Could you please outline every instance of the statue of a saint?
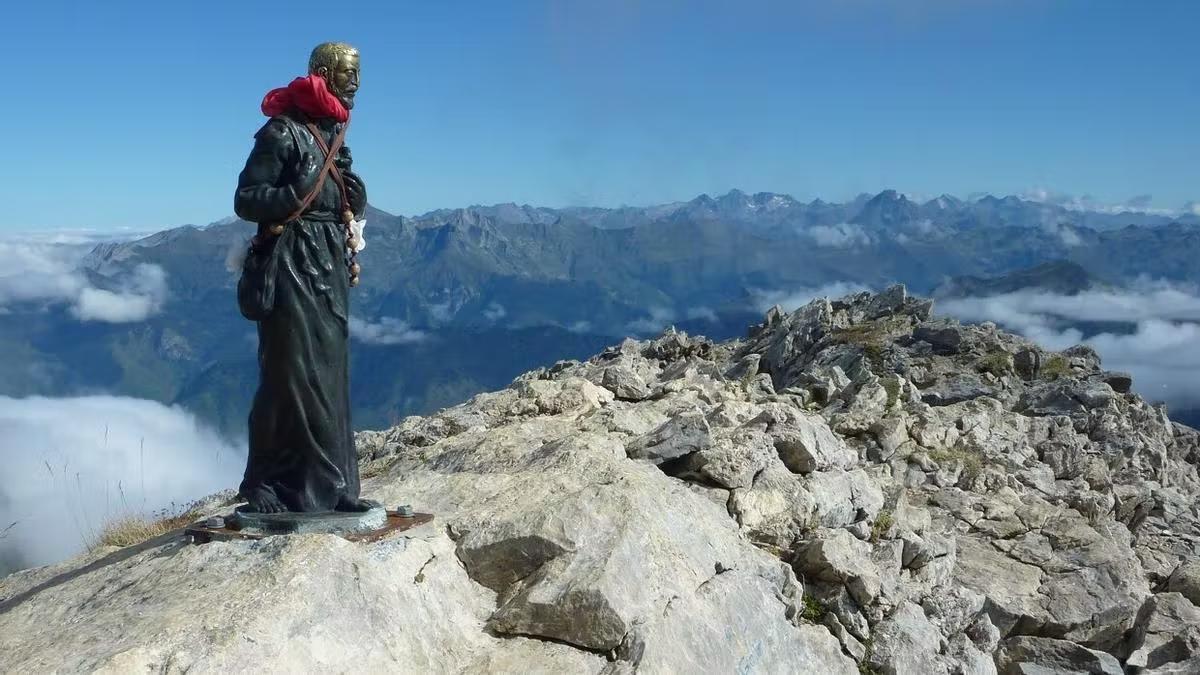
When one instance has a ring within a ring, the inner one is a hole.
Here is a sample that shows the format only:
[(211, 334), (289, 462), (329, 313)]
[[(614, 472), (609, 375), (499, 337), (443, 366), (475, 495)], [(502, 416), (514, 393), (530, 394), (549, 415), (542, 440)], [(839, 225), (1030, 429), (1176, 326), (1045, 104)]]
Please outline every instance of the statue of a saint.
[(366, 203), (365, 186), (351, 170), (351, 155), (343, 140), (360, 81), (358, 50), (344, 43), (323, 43), (312, 51), (307, 75), (267, 94), (261, 108), (270, 119), (256, 134), (255, 144), (239, 177), (234, 210), (241, 218), (258, 224), (237, 290), (242, 314), (258, 323), (260, 381), (249, 417), (249, 457), (239, 493), (249, 502), (242, 510), (261, 513), (332, 511), (365, 511), (378, 504), (360, 498), (360, 483), (350, 417), (348, 358), (348, 293), (358, 280), (359, 268), (354, 256), (362, 246), (361, 229)]

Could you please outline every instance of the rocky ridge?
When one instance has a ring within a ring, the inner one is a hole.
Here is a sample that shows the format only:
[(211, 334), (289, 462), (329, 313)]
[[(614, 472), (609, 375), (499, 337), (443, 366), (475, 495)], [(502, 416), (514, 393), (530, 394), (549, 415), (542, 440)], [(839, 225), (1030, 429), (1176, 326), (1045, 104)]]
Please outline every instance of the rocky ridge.
[(1083, 346), (1052, 354), (989, 324), (965, 325), (932, 317), (932, 304), (897, 288), (814, 302), (789, 314), (773, 308), (745, 339), (719, 343), (671, 331), (651, 341), (625, 341), (584, 362), (563, 362), (522, 375), (505, 389), (358, 439), (367, 496), (436, 513), (436, 522), (374, 545), (315, 535), (196, 546), (165, 540), (131, 552), (97, 551), (87, 558), (0, 579), (0, 663), (13, 670), (191, 670), (477, 672), (1183, 673), (1200, 671), (1200, 512), (1200, 436), (1132, 393), (1129, 375), (1104, 371), (1098, 354)]

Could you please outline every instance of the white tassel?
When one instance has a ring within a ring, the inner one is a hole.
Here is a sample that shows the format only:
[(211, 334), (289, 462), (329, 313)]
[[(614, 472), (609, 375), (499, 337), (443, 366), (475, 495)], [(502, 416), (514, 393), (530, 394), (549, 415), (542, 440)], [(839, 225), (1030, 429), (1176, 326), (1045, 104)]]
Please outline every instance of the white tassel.
[(353, 238), (357, 239), (357, 247), (352, 250), (356, 253), (360, 252), (365, 249), (365, 244), (364, 231), (366, 223), (366, 219), (365, 218), (361, 220), (351, 220), (350, 227)]

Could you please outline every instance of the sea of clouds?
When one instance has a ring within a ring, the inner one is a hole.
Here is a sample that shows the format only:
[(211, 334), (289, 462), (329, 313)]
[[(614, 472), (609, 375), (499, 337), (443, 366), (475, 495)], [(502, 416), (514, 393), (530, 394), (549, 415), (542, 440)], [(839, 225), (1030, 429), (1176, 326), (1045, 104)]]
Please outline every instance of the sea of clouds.
[(0, 574), (25, 567), (55, 562), (88, 548), (106, 524), (125, 516), (177, 511), (190, 501), (237, 485), (245, 463), (245, 448), (235, 446), (183, 409), (143, 399), (112, 396), (91, 396), (66, 398), (0, 398), (0, 532)]
[[(186, 502), (238, 485), (246, 449), (232, 445), (183, 409), (141, 399), (103, 395), (56, 398), (0, 398), (0, 574), (28, 566), (55, 562), (87, 548), (109, 521), (132, 515), (150, 515), (183, 507)], [(62, 307), (79, 322), (137, 323), (157, 314), (168, 297), (168, 277), (160, 266), (143, 264), (98, 286), (79, 265), (98, 243), (133, 238), (135, 234), (62, 231), (0, 236), (0, 259), (6, 262), (0, 273), (0, 322), (12, 307)]]

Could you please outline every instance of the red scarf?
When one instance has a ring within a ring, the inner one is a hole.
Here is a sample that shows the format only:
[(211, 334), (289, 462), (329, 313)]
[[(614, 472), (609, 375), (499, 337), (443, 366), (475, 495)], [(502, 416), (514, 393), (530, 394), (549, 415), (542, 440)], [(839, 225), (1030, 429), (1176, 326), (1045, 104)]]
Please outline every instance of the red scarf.
[(271, 90), (264, 96), (261, 108), (264, 115), (271, 117), (282, 114), (296, 107), (311, 117), (320, 118), (330, 117), (342, 124), (349, 119), (349, 112), (338, 98), (330, 92), (325, 80), (319, 75), (311, 74), (306, 77), (297, 77), (286, 87)]

